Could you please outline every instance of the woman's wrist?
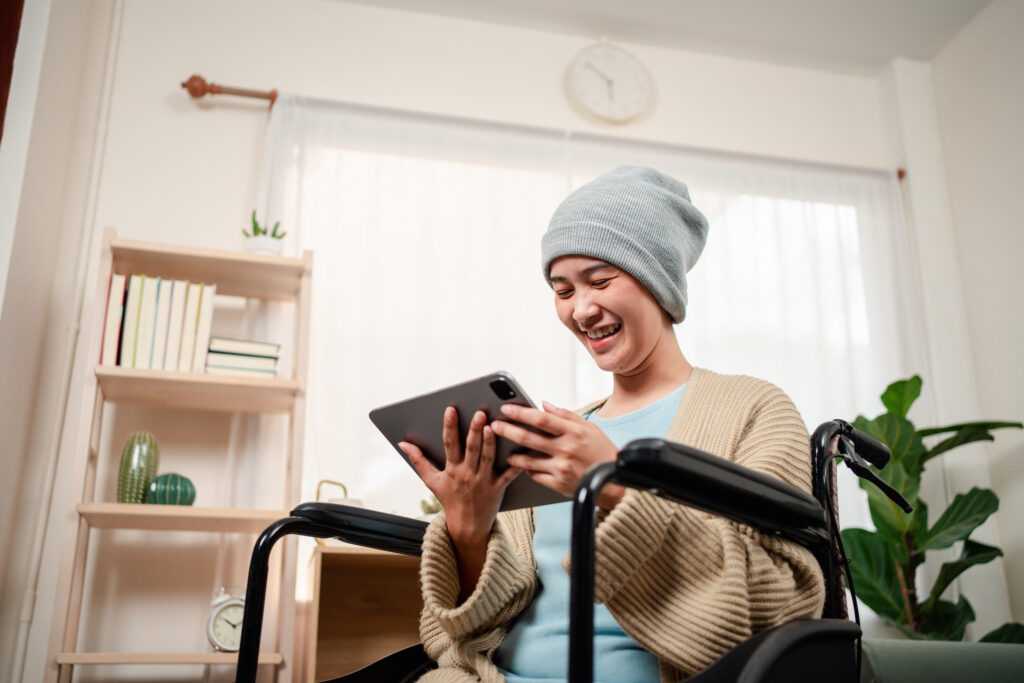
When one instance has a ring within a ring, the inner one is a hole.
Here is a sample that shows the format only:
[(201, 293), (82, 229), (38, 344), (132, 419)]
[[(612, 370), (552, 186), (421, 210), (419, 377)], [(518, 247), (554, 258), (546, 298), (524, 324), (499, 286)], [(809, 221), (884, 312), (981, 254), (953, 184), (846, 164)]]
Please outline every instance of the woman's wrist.
[(610, 511), (621, 501), (625, 494), (626, 488), (616, 484), (608, 484), (602, 490), (598, 500), (598, 506), (605, 511)]

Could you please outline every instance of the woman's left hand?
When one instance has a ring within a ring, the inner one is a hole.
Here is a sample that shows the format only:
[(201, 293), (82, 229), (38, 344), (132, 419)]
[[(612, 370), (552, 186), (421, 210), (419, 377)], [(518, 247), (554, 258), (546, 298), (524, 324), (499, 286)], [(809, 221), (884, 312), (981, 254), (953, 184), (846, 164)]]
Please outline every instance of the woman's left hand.
[[(583, 475), (593, 464), (615, 461), (619, 449), (597, 426), (573, 412), (544, 402), (544, 410), (509, 404), (502, 405), (501, 411), (508, 419), (539, 429), (548, 435), (541, 435), (515, 424), (499, 420), (492, 422), (491, 427), (496, 434), (526, 448), (543, 454), (515, 454), (508, 457), (509, 465), (523, 469), (537, 483), (572, 498)], [(608, 485), (603, 489), (599, 502), (600, 507), (610, 510), (622, 497), (625, 489), (616, 485)]]

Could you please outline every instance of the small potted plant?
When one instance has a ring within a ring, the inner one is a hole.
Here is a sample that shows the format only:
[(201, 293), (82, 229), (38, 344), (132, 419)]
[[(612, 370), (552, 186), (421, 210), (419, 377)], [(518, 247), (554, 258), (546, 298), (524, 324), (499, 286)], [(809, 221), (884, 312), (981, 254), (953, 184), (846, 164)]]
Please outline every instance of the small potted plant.
[(259, 225), (254, 208), (251, 215), (252, 233), (244, 229), (242, 231), (246, 238), (245, 243), (247, 250), (258, 253), (280, 254), (282, 250), (282, 239), (287, 233), (283, 231), (279, 231), (280, 221), (276, 222), (272, 228)]

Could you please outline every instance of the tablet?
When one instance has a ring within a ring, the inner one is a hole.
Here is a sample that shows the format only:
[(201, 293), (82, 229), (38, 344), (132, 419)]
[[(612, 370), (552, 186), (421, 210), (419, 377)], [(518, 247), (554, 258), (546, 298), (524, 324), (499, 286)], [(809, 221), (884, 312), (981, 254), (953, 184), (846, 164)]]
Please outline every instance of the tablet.
[[(536, 407), (512, 376), (506, 372), (497, 372), (372, 410), (369, 414), (371, 420), (408, 464), (412, 467), (407, 456), (397, 445), (401, 440), (416, 444), (438, 469), (444, 469), (445, 457), (442, 436), (444, 410), (450, 405), (458, 410), (458, 428), (463, 444), (468, 433), (471, 419), (476, 410), (483, 410), (488, 416), (488, 421), (498, 418), (508, 421), (500, 412), (501, 405), (508, 403)], [(535, 482), (527, 474), (520, 474), (507, 488), (499, 509), (503, 511), (567, 501), (568, 498)], [(506, 439), (497, 438), (496, 446), (495, 469), (500, 472), (508, 468), (507, 459), (512, 452), (524, 452), (522, 447)]]

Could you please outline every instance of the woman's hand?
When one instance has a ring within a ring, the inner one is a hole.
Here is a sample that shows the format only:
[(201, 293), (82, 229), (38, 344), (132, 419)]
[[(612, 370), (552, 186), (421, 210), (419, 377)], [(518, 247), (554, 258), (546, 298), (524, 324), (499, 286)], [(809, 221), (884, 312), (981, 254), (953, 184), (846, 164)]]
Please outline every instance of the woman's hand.
[(466, 440), (465, 450), (461, 449), (455, 408), (447, 407), (444, 414), (442, 431), (446, 460), (444, 470), (438, 470), (414, 444), (402, 441), (398, 444), (428, 488), (432, 491), (444, 508), (448, 530), (455, 547), (460, 573), (461, 598), (465, 599), (471, 594), (480, 576), (486, 555), (486, 545), (506, 488), (522, 470), (511, 466), (499, 475), (494, 472), (496, 438), (490, 426), (485, 426), (487, 416), (480, 410), (474, 414)]
[[(572, 499), (583, 475), (593, 464), (615, 461), (619, 449), (597, 426), (573, 412), (544, 402), (544, 410), (509, 404), (502, 405), (502, 413), (509, 419), (541, 430), (550, 436), (538, 434), (518, 425), (503, 421), (495, 421), (490, 425), (496, 434), (529, 449), (546, 455), (518, 454), (508, 457), (509, 464), (522, 469), (535, 481)], [(598, 505), (609, 511), (622, 497), (626, 489), (617, 485), (608, 485), (602, 491)]]

